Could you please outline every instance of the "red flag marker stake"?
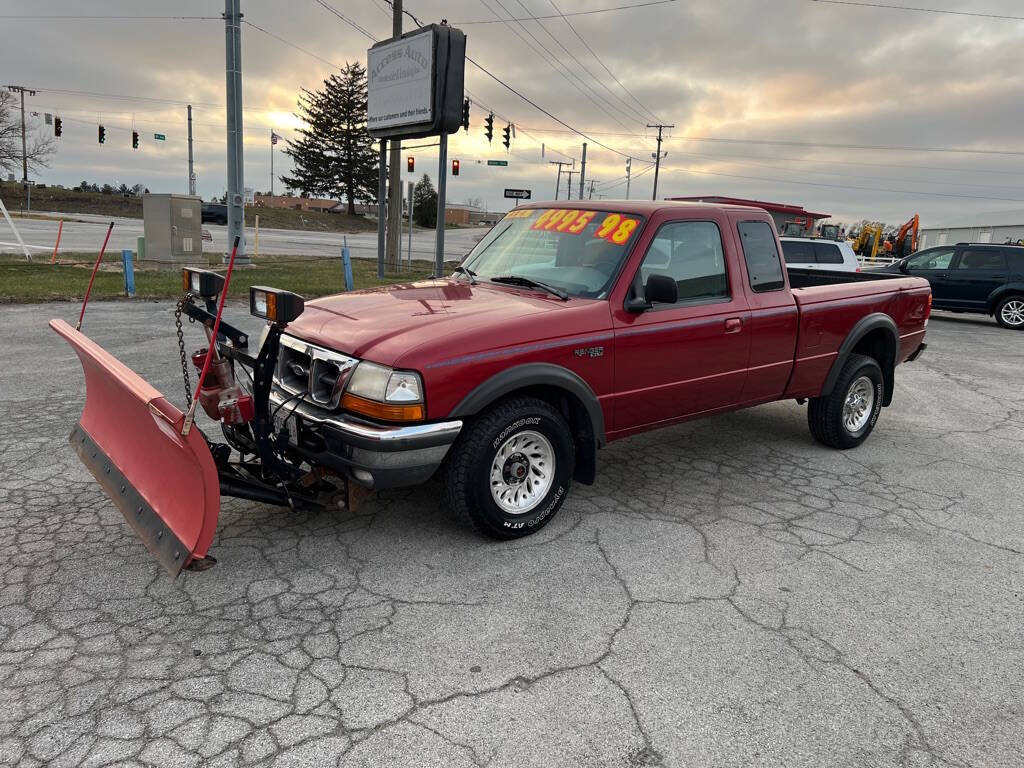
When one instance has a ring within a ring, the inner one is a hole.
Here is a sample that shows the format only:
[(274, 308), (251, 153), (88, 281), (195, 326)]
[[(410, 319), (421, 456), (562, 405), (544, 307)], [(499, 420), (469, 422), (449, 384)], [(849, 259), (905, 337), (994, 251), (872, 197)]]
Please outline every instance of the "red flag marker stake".
[(222, 290), (214, 323), (211, 334), (210, 347), (207, 352), (194, 395), (188, 411), (185, 416), (181, 434), (187, 437), (194, 421), (194, 415), (200, 392), (207, 374), (217, 341), (218, 333), (225, 302), (227, 296), (236, 255), (241, 238), (236, 235), (225, 276), (225, 282)]
[(112, 221), (108, 228), (104, 242), (93, 268), (89, 283), (83, 301), (78, 322), (76, 326), (76, 330), (80, 331), (86, 308), (91, 292), (96, 274), (106, 249), (114, 224)]
[(53, 253), (51, 260), (51, 264), (55, 263), (56, 258), (60, 242), (62, 233), (63, 219), (60, 219), (58, 232)]

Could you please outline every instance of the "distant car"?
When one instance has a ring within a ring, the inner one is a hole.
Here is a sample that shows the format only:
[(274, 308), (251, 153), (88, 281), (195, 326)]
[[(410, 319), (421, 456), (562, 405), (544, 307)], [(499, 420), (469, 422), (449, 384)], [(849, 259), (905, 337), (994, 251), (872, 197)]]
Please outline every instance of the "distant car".
[(817, 238), (780, 237), (787, 267), (803, 269), (821, 269), (839, 271), (860, 271), (860, 265), (856, 255), (849, 243)]
[(213, 223), (221, 225), (226, 225), (228, 220), (227, 204), (207, 203), (203, 203), (201, 217), (203, 223)]
[(934, 308), (956, 312), (968, 312), (991, 315), (1004, 328), (1024, 330), (1024, 247), (1012, 245), (998, 245), (974, 243), (961, 243), (924, 249), (885, 268), (871, 271), (903, 274), (925, 278), (931, 283)]

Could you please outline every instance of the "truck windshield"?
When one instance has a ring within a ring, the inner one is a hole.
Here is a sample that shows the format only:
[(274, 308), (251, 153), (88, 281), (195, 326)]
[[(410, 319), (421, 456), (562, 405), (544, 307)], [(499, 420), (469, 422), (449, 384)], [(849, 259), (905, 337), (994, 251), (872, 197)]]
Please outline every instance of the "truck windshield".
[(565, 208), (542, 208), (538, 209), (518, 209), (510, 212), (488, 233), (465, 259), (462, 266), (472, 272), (477, 280), (514, 276), (526, 278), (559, 289), (572, 296), (602, 299), (606, 297), (633, 240), (642, 226), (643, 218), (633, 214)]

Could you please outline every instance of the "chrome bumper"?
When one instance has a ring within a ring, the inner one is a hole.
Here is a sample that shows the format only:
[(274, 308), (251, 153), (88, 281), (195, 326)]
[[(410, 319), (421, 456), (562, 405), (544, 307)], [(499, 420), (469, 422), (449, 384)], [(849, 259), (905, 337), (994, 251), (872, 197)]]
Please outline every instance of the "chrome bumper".
[(270, 395), (270, 409), (278, 424), (285, 416), (296, 420), (295, 431), (290, 433), (289, 445), (308, 460), (343, 472), (353, 480), (368, 487), (383, 488), (416, 485), (425, 481), (435, 472), (462, 428), (462, 420), (409, 425), (385, 426), (359, 420), (342, 413), (330, 412), (309, 403), (292, 401), (285, 403), (287, 395), (273, 390)]

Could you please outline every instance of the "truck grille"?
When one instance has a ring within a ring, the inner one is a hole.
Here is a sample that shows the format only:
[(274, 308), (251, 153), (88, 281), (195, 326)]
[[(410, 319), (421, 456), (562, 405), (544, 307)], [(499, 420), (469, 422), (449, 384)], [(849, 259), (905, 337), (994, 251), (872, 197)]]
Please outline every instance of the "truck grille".
[(331, 408), (337, 408), (345, 382), (358, 362), (357, 359), (308, 343), (287, 335), (282, 335), (275, 382), (288, 393), (298, 395), (306, 393), (313, 403)]

